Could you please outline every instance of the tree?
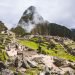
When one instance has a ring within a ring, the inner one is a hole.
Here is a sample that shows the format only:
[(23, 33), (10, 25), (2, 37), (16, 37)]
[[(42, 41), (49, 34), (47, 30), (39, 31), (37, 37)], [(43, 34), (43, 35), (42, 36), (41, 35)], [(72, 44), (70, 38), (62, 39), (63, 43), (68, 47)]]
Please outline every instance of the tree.
[(26, 32), (22, 27), (18, 26), (15, 28), (11, 28), (12, 33), (13, 32), (18, 36), (24, 36)]

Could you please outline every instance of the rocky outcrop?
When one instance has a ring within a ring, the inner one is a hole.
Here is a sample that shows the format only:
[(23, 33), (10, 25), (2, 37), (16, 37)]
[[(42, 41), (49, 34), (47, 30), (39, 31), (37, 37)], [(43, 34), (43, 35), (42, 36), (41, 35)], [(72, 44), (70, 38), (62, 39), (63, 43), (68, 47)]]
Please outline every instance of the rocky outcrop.
[(27, 60), (24, 60), (22, 63), (21, 67), (25, 68), (27, 68), (25, 69), (30, 68), (30, 66), (27, 62)]
[(16, 60), (15, 58), (15, 62), (13, 63), (15, 63), (15, 67), (20, 67), (18, 68), (22, 67), (27, 69), (28, 68), (36, 68), (37, 67), (37, 63), (28, 59), (29, 58), (25, 58), (22, 60), (21, 58), (21, 60), (17, 58)]
[(37, 63), (34, 61), (27, 60), (27, 61), (30, 66), (30, 67), (35, 68), (37, 67)]

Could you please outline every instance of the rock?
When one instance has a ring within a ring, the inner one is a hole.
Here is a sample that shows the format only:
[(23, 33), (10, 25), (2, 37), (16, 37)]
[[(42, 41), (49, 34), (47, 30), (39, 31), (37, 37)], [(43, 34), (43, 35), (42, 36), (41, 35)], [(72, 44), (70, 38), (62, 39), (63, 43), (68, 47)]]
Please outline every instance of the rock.
[(17, 67), (21, 67), (22, 65), (22, 60), (18, 58), (16, 58), (14, 62), (14, 66)]
[(45, 75), (50, 75), (50, 73), (48, 72), (46, 72)]
[(45, 70), (45, 75), (50, 75), (50, 70), (46, 65)]
[(68, 66), (75, 70), (75, 64), (69, 63)]
[(33, 51), (33, 49), (29, 48), (28, 51)]
[(45, 75), (45, 73), (44, 72), (40, 72), (39, 75)]
[(14, 75), (14, 74), (11, 70), (7, 69), (3, 70), (2, 71), (2, 75)]
[(0, 62), (0, 72), (2, 69), (6, 69), (6, 68), (5, 64), (1, 61)]
[(18, 67), (21, 67), (22, 65), (22, 61), (20, 59), (18, 62)]
[(24, 68), (20, 68), (19, 71), (21, 72), (25, 72), (27, 70)]
[(18, 67), (18, 58), (16, 58), (14, 64), (15, 67)]
[(69, 67), (64, 67), (66, 68), (62, 68), (62, 70), (60, 72), (61, 74), (66, 75), (75, 75), (75, 70)]
[(27, 61), (30, 66), (30, 67), (35, 68), (37, 67), (37, 63), (33, 61), (27, 60)]
[(34, 61), (38, 63), (39, 64), (44, 63), (42, 61), (42, 57), (36, 57), (32, 59)]
[(48, 67), (47, 66), (43, 69), (44, 70), (40, 72), (39, 75), (50, 75), (50, 71)]
[(54, 58), (54, 60), (53, 64), (58, 67), (64, 66), (65, 63), (66, 65), (66, 61), (63, 59), (58, 58)]
[(22, 65), (21, 67), (26, 68), (30, 68), (29, 63), (28, 65), (27, 60), (23, 60)]

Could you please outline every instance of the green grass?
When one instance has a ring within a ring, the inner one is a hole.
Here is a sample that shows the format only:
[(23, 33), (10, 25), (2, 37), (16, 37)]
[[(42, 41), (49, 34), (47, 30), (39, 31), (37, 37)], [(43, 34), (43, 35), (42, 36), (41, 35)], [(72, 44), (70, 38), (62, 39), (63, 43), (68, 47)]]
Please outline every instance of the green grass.
[(1, 50), (0, 51), (0, 61), (6, 62), (4, 61), (8, 59), (8, 57), (5, 51)]
[(26, 70), (25, 75), (37, 75), (39, 72), (38, 68), (32, 68), (34, 69), (30, 68), (32, 69), (27, 69), (27, 72)]
[(38, 44), (35, 43), (35, 42), (24, 40), (19, 41), (21, 44), (33, 49), (37, 49), (38, 48)]
[[(66, 52), (65, 51), (64, 49), (60, 44), (56, 45), (56, 48), (48, 50), (47, 47), (48, 46), (43, 43), (42, 44), (44, 45), (41, 45), (42, 49), (41, 53), (46, 54), (53, 56), (55, 56), (69, 60), (74, 61), (75, 61), (75, 56), (73, 56)], [(38, 49), (38, 43), (36, 43), (32, 41), (24, 40), (20, 40), (19, 43), (33, 49), (36, 50)]]

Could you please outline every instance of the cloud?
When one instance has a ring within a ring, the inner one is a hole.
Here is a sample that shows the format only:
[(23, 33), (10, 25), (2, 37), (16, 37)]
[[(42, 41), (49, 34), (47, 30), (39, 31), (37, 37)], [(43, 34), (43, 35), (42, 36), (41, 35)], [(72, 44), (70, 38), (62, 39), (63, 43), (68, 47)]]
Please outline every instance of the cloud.
[(2, 20), (5, 24), (6, 22), (6, 25), (10, 28), (16, 25), (18, 22), (23, 13), (28, 7), (32, 5), (36, 7), (39, 14), (43, 16), (45, 20), (48, 20), (50, 22), (57, 23), (65, 26), (69, 28), (70, 28), (74, 27), (75, 29), (75, 24), (74, 26), (75, 22), (75, 13), (74, 9), (75, 5), (74, 6), (75, 0), (0, 0), (0, 20)]

